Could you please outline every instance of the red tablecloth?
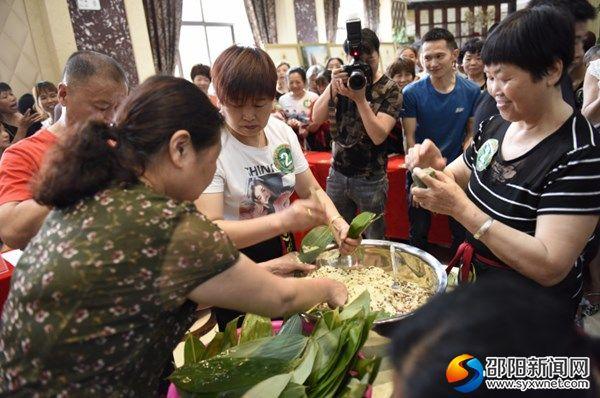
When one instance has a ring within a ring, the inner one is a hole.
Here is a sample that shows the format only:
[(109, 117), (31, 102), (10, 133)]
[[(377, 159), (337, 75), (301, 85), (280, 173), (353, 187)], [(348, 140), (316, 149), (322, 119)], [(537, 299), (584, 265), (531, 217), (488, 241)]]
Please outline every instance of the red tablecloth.
[[(407, 240), (409, 227), (406, 194), (406, 172), (403, 156), (395, 156), (388, 159), (387, 173), (389, 182), (388, 196), (385, 213), (386, 235), (389, 238)], [(331, 153), (327, 152), (305, 152), (305, 156), (315, 177), (324, 190), (326, 187), (326, 179), (328, 175), (331, 162)], [(432, 224), (429, 234), (429, 241), (436, 244), (449, 245), (451, 242), (451, 236), (448, 224), (448, 220), (446, 216), (438, 215), (434, 215), (432, 219)]]

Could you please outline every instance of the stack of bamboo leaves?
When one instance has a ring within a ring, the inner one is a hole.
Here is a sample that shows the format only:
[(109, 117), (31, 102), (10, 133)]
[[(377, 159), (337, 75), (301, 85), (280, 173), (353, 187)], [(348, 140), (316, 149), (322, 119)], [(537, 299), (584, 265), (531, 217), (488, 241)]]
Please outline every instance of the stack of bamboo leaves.
[(229, 323), (224, 332), (219, 332), (206, 347), (190, 333), (186, 338), (184, 352), (185, 361), (183, 366), (175, 370), (170, 379), (176, 386), (181, 397), (250, 397), (263, 398), (278, 397), (287, 398), (316, 397), (320, 398), (333, 397), (360, 398), (376, 377), (381, 359), (377, 357), (367, 359), (359, 358), (358, 353), (365, 342), (372, 325), (378, 314), (369, 310), (370, 298), (366, 291), (343, 310), (329, 310), (321, 312), (319, 319), (310, 333), (303, 332), (303, 324), (300, 316), (294, 315), (286, 321), (278, 334), (273, 335), (270, 319), (252, 315), (246, 316), (238, 337), (235, 320)]

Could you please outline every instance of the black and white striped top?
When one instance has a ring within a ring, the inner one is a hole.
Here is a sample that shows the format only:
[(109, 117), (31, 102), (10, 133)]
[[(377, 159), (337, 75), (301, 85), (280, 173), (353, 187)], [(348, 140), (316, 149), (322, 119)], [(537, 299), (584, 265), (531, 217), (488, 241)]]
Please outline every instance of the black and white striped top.
[[(580, 113), (576, 112), (554, 133), (547, 137), (525, 154), (512, 160), (504, 160), (501, 153), (502, 143), (510, 123), (497, 115), (482, 123), (471, 145), (463, 154), (463, 159), (472, 172), (467, 191), (468, 197), (482, 210), (494, 219), (520, 231), (534, 236), (538, 215), (567, 214), (575, 215), (600, 214), (600, 139), (600, 135)], [(585, 249), (568, 276), (554, 288), (564, 294), (568, 294), (573, 301), (578, 301), (582, 290), (582, 278), (581, 269), (587, 254)], [(498, 149), (485, 169), (479, 172), (476, 167), (478, 153), (484, 143), (495, 138), (498, 142)], [(481, 242), (474, 240), (472, 236), (467, 239), (474, 245), (478, 254), (499, 261)], [(476, 271), (484, 271), (485, 266), (480, 263), (476, 265)]]

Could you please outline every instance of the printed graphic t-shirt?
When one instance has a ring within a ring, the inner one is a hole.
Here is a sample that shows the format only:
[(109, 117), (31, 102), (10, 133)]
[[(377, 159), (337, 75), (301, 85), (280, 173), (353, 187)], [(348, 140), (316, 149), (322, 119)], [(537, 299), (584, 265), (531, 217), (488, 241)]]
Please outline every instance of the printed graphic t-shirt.
[(315, 93), (305, 90), (304, 96), (300, 99), (294, 98), (291, 92), (286, 93), (279, 98), (279, 104), (284, 112), (287, 119), (297, 119), (298, 120), (303, 123), (309, 123), (311, 118), (310, 113), (313, 103), (320, 97)]
[(229, 220), (251, 219), (283, 210), (289, 206), (290, 198), (293, 193), (295, 184), (295, 175), (308, 170), (308, 164), (301, 149), (297, 138), (292, 129), (283, 122), (271, 116), (265, 129), (265, 134), (268, 142), (267, 146), (260, 148), (245, 145), (232, 136), (228, 131), (224, 131), (222, 137), (222, 149), (217, 162), (217, 169), (211, 184), (205, 189), (204, 193), (224, 193), (224, 219)]

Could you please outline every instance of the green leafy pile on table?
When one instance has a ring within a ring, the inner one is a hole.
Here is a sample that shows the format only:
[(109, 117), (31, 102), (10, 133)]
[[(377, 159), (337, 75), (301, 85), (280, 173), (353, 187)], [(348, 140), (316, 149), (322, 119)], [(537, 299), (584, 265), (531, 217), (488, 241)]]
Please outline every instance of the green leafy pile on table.
[(229, 323), (224, 332), (217, 333), (214, 339), (206, 346), (192, 334), (187, 335), (184, 348), (184, 365), (174, 371), (169, 378), (176, 386), (182, 398), (191, 397), (250, 397), (263, 398), (278, 397), (287, 398), (316, 397), (320, 398), (335, 397), (360, 398), (376, 377), (381, 359), (377, 357), (366, 359), (359, 358), (357, 354), (366, 341), (372, 325), (378, 314), (369, 310), (370, 299), (367, 291), (343, 309), (321, 311), (320, 318), (309, 336), (303, 335), (302, 319), (297, 314), (287, 320), (278, 334), (273, 337), (270, 319), (248, 314), (244, 320), (239, 338), (236, 329), (236, 320)]

